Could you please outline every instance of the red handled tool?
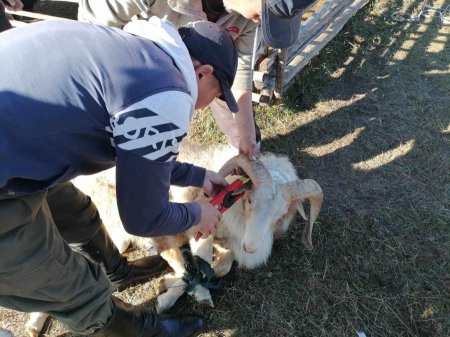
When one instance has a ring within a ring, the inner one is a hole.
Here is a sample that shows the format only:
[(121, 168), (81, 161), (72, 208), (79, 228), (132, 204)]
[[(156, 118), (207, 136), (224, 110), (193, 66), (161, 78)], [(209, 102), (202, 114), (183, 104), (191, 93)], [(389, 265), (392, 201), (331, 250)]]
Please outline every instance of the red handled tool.
[[(242, 197), (245, 191), (245, 187), (251, 185), (251, 180), (246, 177), (241, 177), (236, 180), (223, 189), (214, 197), (208, 202), (214, 206), (218, 209), (220, 213), (224, 213), (226, 211), (237, 201)], [(197, 241), (201, 238), (202, 234), (200, 231), (195, 234), (195, 240)]]

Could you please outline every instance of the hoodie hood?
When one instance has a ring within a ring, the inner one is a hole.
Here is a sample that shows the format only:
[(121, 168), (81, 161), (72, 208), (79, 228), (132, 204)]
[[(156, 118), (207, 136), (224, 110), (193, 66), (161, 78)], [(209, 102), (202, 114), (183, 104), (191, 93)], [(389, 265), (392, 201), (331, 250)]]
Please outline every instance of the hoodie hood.
[(177, 28), (169, 22), (160, 19), (156, 17), (151, 17), (148, 21), (144, 20), (133, 21), (124, 26), (123, 30), (131, 34), (145, 38), (150, 40), (164, 50), (167, 54), (171, 56), (186, 82), (192, 99), (194, 104), (192, 106), (194, 107), (190, 114), (190, 118), (192, 118), (197, 100), (198, 94), (197, 80), (191, 57), (178, 32)]
[(200, 20), (205, 20), (207, 19), (206, 15), (203, 10), (202, 0), (166, 0), (170, 8), (175, 11), (182, 14), (186, 14), (195, 17), (197, 21)]

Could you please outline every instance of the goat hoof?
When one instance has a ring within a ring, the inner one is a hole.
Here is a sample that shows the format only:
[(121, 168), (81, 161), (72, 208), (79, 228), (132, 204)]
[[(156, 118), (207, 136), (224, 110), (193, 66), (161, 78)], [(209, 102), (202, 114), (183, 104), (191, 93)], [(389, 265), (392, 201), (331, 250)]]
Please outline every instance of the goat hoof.
[(29, 337), (38, 337), (39, 333), (39, 331), (35, 330), (37, 329), (31, 327), (27, 327), (26, 330)]
[(166, 283), (164, 279), (159, 283), (159, 290), (158, 288), (159, 294), (160, 294), (164, 293), (168, 288), (167, 281)]
[(176, 300), (175, 301), (167, 294), (169, 293), (164, 293), (159, 296), (158, 295), (156, 306), (156, 312), (159, 314), (161, 314), (167, 311), (174, 305)]
[(172, 275), (167, 275), (160, 281), (159, 286), (159, 294), (163, 293), (164, 292), (173, 286), (174, 286), (175, 283), (179, 282), (180, 278), (176, 277), (175, 277)]
[(208, 289), (198, 285), (190, 295), (193, 295), (197, 303), (203, 306), (207, 306), (213, 308), (214, 308), (214, 306), (210, 292)]
[(199, 300), (197, 303), (202, 306), (213, 308), (214, 308), (214, 304), (212, 300), (213, 299), (202, 299), (204, 300)]
[(222, 269), (215, 271), (214, 277), (219, 279), (224, 277), (225, 276), (229, 273), (229, 269)]

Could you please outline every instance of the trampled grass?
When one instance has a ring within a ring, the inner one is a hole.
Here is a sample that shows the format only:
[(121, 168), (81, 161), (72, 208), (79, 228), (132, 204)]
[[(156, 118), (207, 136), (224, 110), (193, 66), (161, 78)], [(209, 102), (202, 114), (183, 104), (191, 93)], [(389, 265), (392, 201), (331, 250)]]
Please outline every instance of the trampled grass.
[[(255, 271), (236, 270), (221, 292), (211, 319), (216, 332), (204, 336), (256, 336), (356, 336), (359, 330), (369, 336), (393, 336), (442, 337), (450, 335), (450, 131), (450, 50), (449, 45), (450, 27), (441, 27), (436, 16), (425, 19), (418, 24), (394, 22), (391, 18), (393, 11), (400, 10), (417, 15), (426, 1), (372, 1), (349, 22), (338, 36), (303, 70), (289, 90), (281, 107), (256, 107), (257, 118), (263, 132), (263, 150), (287, 154), (294, 162), (301, 176), (316, 179), (323, 187), (326, 201), (315, 234), (315, 250), (306, 253), (300, 245), (301, 221), (290, 229), (288, 236), (277, 243), (270, 264)], [(431, 4), (437, 7), (446, 7), (446, 3), (442, 1)]]

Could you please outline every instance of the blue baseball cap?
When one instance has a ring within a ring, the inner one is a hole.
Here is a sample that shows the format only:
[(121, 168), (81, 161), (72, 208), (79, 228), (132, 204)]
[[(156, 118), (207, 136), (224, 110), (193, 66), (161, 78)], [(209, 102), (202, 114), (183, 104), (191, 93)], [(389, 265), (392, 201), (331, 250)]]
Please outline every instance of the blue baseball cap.
[(178, 31), (190, 54), (193, 57), (203, 64), (210, 64), (214, 69), (213, 74), (218, 80), (221, 86), (223, 94), (219, 99), (225, 101), (232, 112), (237, 112), (239, 109), (231, 89), (236, 74), (238, 62), (238, 53), (234, 42), (231, 36), (226, 29), (214, 23), (206, 21), (198, 21), (179, 28)]
[(313, 4), (316, 0), (262, 0), (262, 26), (263, 38), (267, 44), (275, 48), (286, 48), (293, 44), (297, 40), (299, 33), (301, 21), (301, 15), (307, 8)]

